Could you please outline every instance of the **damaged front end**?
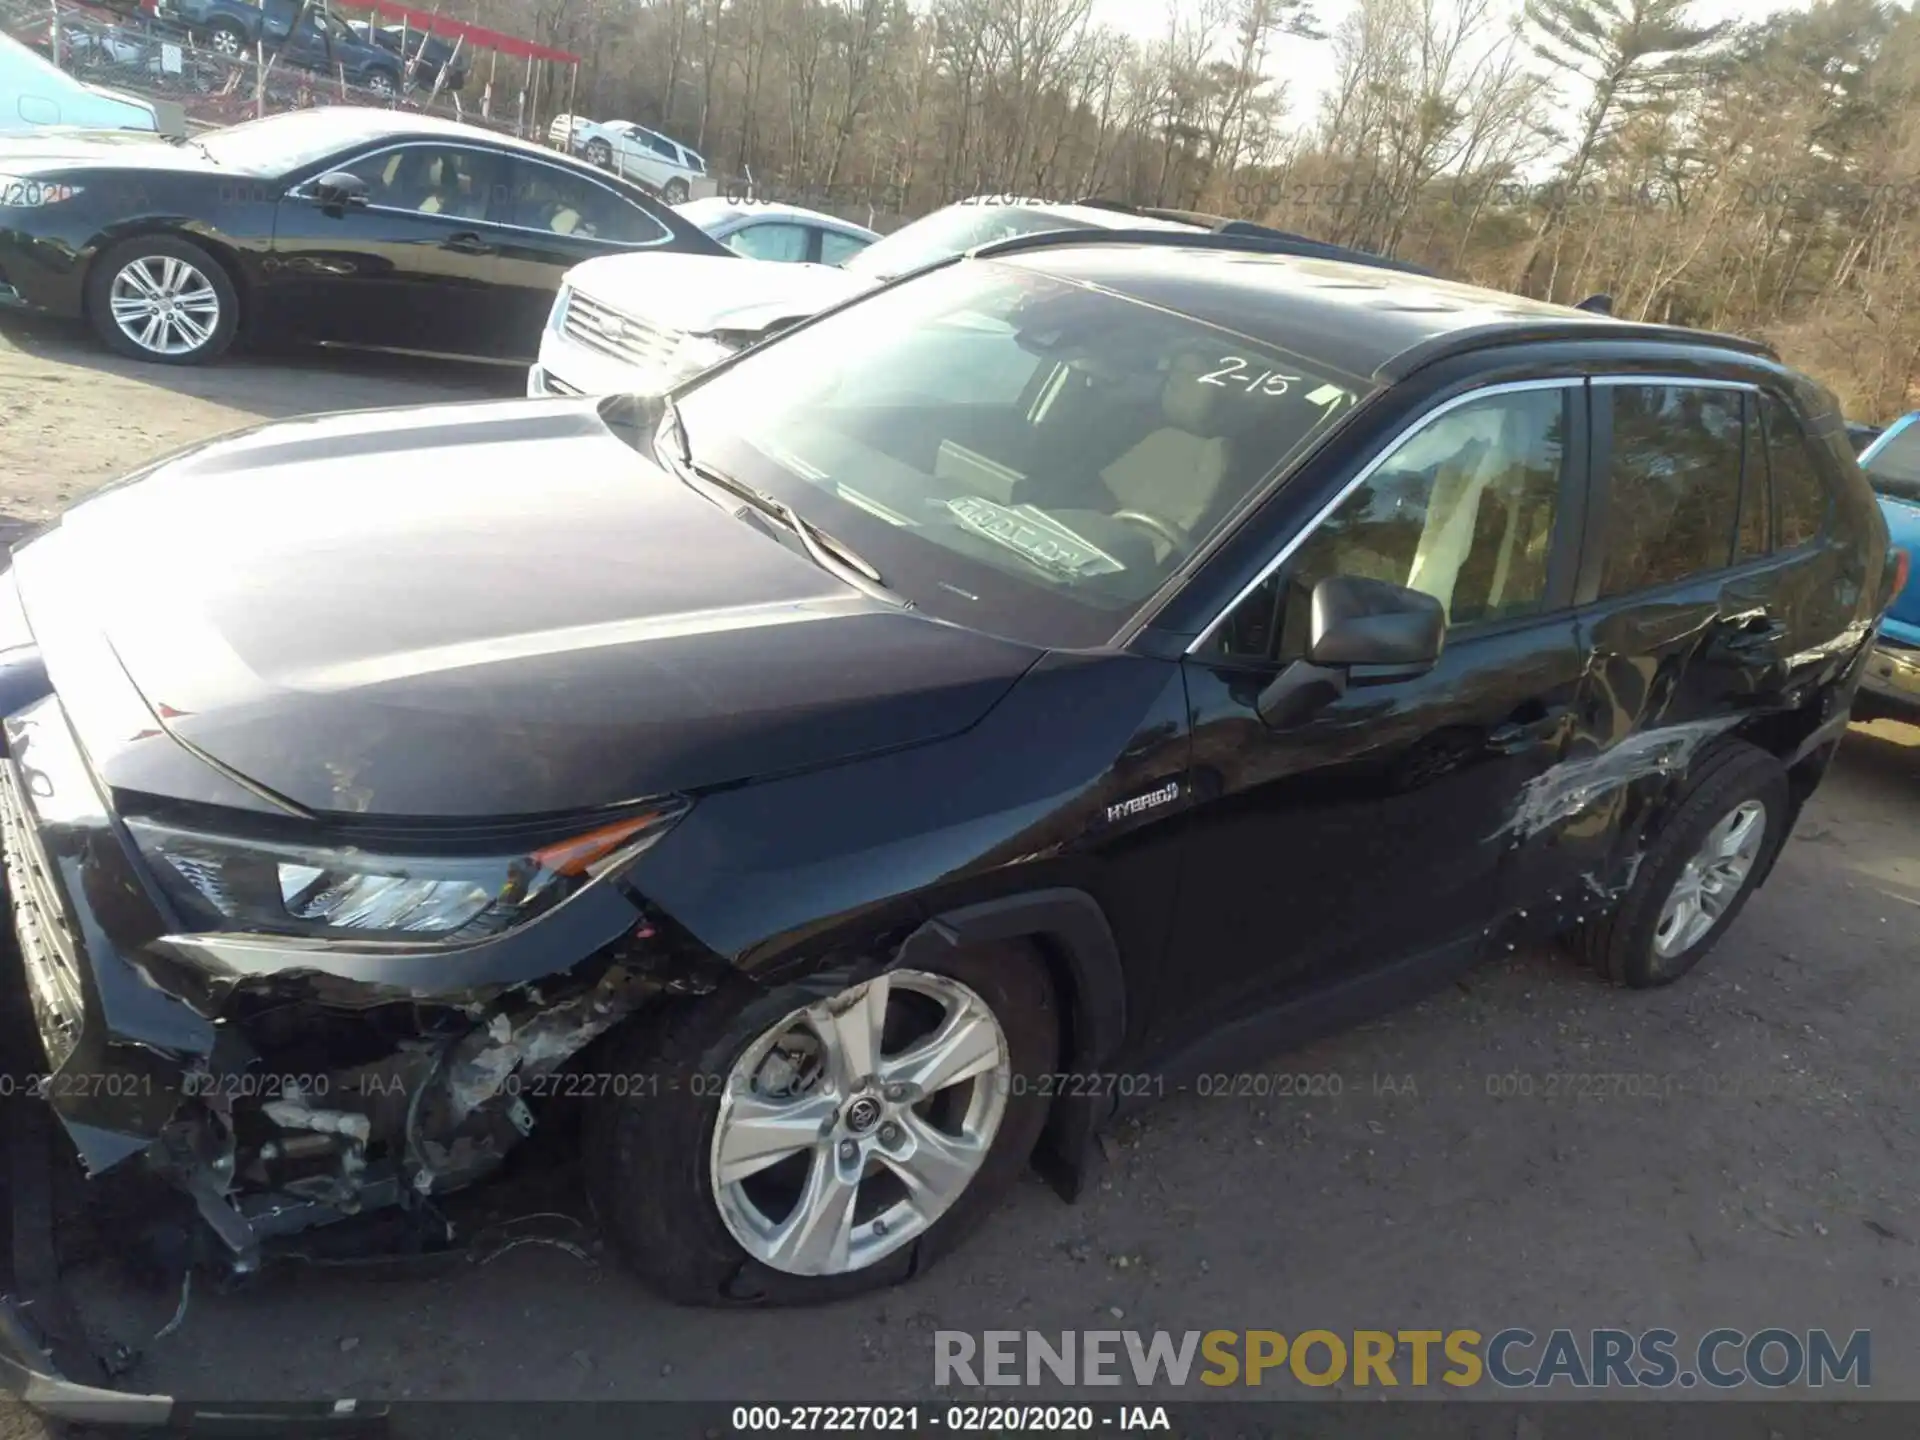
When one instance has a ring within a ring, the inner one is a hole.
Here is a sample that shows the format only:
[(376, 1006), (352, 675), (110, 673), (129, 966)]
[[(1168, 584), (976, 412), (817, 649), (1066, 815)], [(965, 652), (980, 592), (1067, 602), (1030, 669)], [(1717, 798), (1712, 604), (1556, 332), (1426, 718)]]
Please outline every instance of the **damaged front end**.
[(730, 970), (622, 883), (625, 867), (677, 821), (686, 804), (672, 799), (568, 824), (343, 835), (314, 824), (258, 824), (227, 815), (217, 831), (178, 805), (122, 814), (109, 807), (54, 696), (12, 714), (0, 769), (0, 840), (31, 1015), (45, 1053), (45, 1070), (21, 1061), (14, 1084), (44, 1099), (65, 1126), (90, 1176), (155, 1176), (189, 1199), (204, 1223), (198, 1255), (239, 1277), (257, 1270), (276, 1239), (394, 1206), (435, 1221), (432, 1198), (486, 1177), (535, 1126), (544, 1097), (590, 1092), (559, 1080), (593, 1042), (663, 993), (711, 990)]

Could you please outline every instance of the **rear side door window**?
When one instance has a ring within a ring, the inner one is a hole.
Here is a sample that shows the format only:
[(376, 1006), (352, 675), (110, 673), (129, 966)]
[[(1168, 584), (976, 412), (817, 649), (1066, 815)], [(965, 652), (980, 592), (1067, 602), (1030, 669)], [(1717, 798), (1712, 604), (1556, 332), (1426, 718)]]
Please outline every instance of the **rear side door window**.
[(1736, 539), (1735, 564), (1766, 556), (1772, 549), (1772, 510), (1764, 430), (1760, 421), (1758, 396), (1748, 395), (1744, 409), (1745, 427), (1740, 516)]
[(630, 245), (653, 244), (667, 237), (667, 227), (633, 203), (587, 177), (542, 162), (516, 159), (507, 162), (511, 178), (509, 223), (521, 228), (579, 239)]
[(839, 266), (866, 247), (869, 242), (863, 238), (831, 230), (822, 230), (821, 235), (820, 262), (828, 265)]
[(1776, 549), (1792, 550), (1815, 541), (1826, 528), (1831, 494), (1812, 452), (1811, 442), (1791, 410), (1773, 396), (1762, 395), (1760, 405), (1772, 483)]
[(1602, 598), (1652, 589), (1730, 566), (1739, 522), (1744, 439), (1742, 390), (1666, 383), (1608, 385), (1613, 416), (1602, 573), (1599, 593)]

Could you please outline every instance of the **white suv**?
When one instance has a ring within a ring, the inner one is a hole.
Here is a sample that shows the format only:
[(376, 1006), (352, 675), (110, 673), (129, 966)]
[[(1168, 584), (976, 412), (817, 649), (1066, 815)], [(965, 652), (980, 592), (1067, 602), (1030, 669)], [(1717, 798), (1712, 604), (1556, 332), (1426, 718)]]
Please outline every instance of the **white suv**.
[(549, 131), (550, 143), (585, 157), (591, 163), (651, 188), (672, 204), (690, 199), (693, 182), (707, 175), (704, 157), (666, 136), (626, 120), (593, 121), (581, 116), (561, 115), (553, 121)]

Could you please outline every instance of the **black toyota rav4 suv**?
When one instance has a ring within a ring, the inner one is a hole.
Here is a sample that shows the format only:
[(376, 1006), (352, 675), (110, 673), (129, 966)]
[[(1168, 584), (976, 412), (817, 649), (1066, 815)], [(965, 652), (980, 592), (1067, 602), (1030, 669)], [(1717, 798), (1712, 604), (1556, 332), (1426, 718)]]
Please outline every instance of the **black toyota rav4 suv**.
[(167, 1181), (211, 1260), (250, 1271), (293, 1231), (379, 1208), (406, 1214), (487, 1173), (532, 1129), (573, 1115), (595, 1212), (638, 1272), (681, 1301), (807, 1301), (902, 1280), (952, 1244), (1029, 1162), (1074, 1191), (1098, 1127), (1120, 1109), (1369, 1013), (1492, 952), (1557, 936), (1613, 983), (1659, 986), (1698, 963), (1763, 879), (1836, 749), (1887, 592), (1888, 538), (1831, 396), (1753, 343), (1614, 319), (1236, 237), (1120, 232), (1019, 237), (918, 272), (747, 351), (665, 395), (417, 407), (278, 422), (171, 456), (81, 504), (17, 550), (0, 596), (0, 840), (52, 1104), (90, 1174)]

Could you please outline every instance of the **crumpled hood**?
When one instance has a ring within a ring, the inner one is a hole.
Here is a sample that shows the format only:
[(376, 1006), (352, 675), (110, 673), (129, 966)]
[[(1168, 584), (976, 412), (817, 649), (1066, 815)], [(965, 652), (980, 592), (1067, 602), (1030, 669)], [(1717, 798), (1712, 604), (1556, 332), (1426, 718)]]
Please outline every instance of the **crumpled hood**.
[(704, 333), (726, 329), (757, 330), (777, 320), (810, 316), (870, 288), (871, 283), (832, 266), (750, 260), (731, 256), (666, 253), (608, 256), (585, 262), (569, 271), (567, 284), (625, 313), (681, 333)]
[[(697, 494), (608, 429), (594, 403), (520, 400), (323, 416), (263, 426), (169, 458), (79, 505), (15, 556), (21, 599), (69, 710), (103, 687), (66, 678), (119, 663), (159, 725), (207, 757), (307, 810), (407, 817), (517, 816), (580, 810), (810, 767), (954, 734), (978, 721), (1036, 657), (1026, 648), (902, 611), (856, 592), (766, 532)], [(79, 733), (136, 741), (134, 716), (75, 715)], [(108, 784), (126, 785), (110, 745), (89, 744)]]

